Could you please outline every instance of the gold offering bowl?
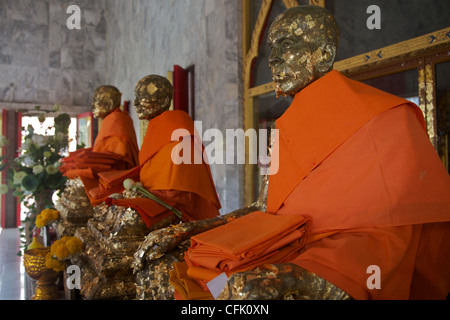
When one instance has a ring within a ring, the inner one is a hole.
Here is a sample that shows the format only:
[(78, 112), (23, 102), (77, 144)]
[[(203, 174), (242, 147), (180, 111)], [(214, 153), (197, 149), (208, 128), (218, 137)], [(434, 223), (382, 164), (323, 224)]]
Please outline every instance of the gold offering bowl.
[(35, 300), (53, 300), (58, 298), (58, 294), (57, 287), (55, 283), (58, 277), (58, 273), (51, 269), (49, 269), (45, 266), (46, 256), (50, 251), (50, 247), (43, 248), (37, 248), (24, 251), (24, 264), (26, 273), (33, 279), (37, 281), (36, 291), (32, 299)]

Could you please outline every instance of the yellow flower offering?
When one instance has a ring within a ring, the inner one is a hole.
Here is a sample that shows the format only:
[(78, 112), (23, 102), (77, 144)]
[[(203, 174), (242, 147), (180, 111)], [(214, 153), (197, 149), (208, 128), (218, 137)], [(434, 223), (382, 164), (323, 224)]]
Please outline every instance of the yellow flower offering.
[(36, 219), (35, 223), (38, 228), (41, 228), (45, 226), (50, 222), (52, 222), (58, 219), (60, 214), (59, 215), (59, 211), (54, 209), (45, 209), (41, 211), (41, 212), (36, 218)]
[(64, 262), (54, 258), (51, 252), (49, 252), (46, 257), (46, 266), (47, 268), (52, 269), (59, 272), (59, 271), (63, 271), (65, 269), (66, 265)]
[(43, 217), (44, 216), (38, 215), (36, 218), (35, 223), (38, 228), (41, 228), (47, 225), (48, 221), (48, 220)]
[(50, 221), (53, 220), (57, 220), (59, 217), (59, 211), (54, 209), (45, 209), (41, 211), (40, 215), (44, 217), (46, 219)]
[(69, 250), (66, 246), (65, 244), (62, 244), (58, 246), (57, 247), (54, 254), (58, 259), (63, 260), (68, 258), (70, 254)]
[(71, 255), (77, 254), (77, 253), (81, 252), (82, 248), (82, 242), (79, 238), (72, 236), (65, 236), (60, 239), (55, 241), (52, 245), (50, 249), (50, 253), (55, 256), (61, 260), (67, 259)]
[(79, 239), (75, 237), (70, 238), (72, 239), (67, 240), (67, 241), (65, 244), (68, 249), (70, 254), (72, 255), (81, 252), (82, 248), (82, 241)]

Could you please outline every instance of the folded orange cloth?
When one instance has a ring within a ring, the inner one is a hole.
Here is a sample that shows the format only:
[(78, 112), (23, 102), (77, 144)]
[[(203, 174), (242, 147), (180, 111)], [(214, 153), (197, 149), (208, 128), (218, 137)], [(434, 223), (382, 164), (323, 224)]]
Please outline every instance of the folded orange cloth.
[[(110, 199), (106, 200), (108, 204), (113, 204), (119, 206), (132, 208), (141, 214), (142, 219), (143, 219), (147, 226), (151, 227), (150, 226), (165, 218), (170, 216), (174, 213), (165, 207), (159, 204), (153, 200), (148, 198), (133, 198), (131, 199)], [(159, 199), (164, 201), (164, 202), (169, 205), (174, 207), (175, 203), (166, 199), (162, 198), (161, 196), (157, 195)], [(152, 193), (156, 195), (155, 191)], [(143, 211), (146, 214), (142, 214)]]
[(222, 226), (197, 235), (191, 238), (191, 246), (185, 254), (185, 260), (190, 268), (196, 266), (217, 271), (224, 272), (228, 274), (241, 271), (249, 270), (267, 263), (281, 263), (290, 259), (300, 251), (305, 242), (305, 236), (307, 219), (301, 215), (292, 215), (280, 216), (256, 211)]
[[(139, 178), (141, 166), (138, 166), (128, 170), (113, 170), (105, 172), (100, 172), (98, 175), (99, 179), (99, 183), (106, 189), (110, 189), (118, 185), (122, 187), (124, 180), (130, 178), (135, 181), (139, 181), (140, 177)], [(116, 183), (119, 179), (122, 183)]]
[(192, 266), (187, 268), (187, 274), (190, 278), (203, 281), (208, 282), (212, 280), (221, 274), (222, 272), (201, 267), (197, 266)]
[(187, 266), (185, 262), (177, 262), (173, 264), (174, 269), (169, 272), (170, 276), (169, 281), (175, 289), (175, 298), (178, 300), (212, 300), (213, 298), (210, 292), (203, 289), (199, 284), (188, 277), (187, 272)]
[[(70, 153), (69, 156), (63, 159), (63, 164), (60, 168), (61, 172), (65, 173), (72, 170), (70, 178), (78, 176), (77, 174), (83, 175), (83, 172), (75, 172), (80, 168), (92, 168), (95, 173), (111, 169), (126, 169), (138, 165), (138, 160), (139, 149), (132, 120), (126, 112), (117, 109), (103, 119), (100, 129), (94, 143), (94, 147), (88, 148), (80, 149)], [(100, 165), (111, 165), (108, 167), (104, 167)]]
[(114, 167), (117, 163), (122, 161), (121, 157), (118, 157), (111, 153), (97, 152), (93, 152), (91, 148), (74, 151), (70, 153), (70, 155), (62, 160), (62, 165), (60, 168), (61, 172), (70, 179), (78, 177), (84, 177), (95, 178), (96, 173), (109, 170)]

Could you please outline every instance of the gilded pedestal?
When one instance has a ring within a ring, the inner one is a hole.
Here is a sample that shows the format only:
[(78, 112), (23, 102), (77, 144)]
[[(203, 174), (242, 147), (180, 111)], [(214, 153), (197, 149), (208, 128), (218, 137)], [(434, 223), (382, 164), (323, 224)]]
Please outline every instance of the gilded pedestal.
[[(132, 209), (114, 206), (108, 207), (105, 203), (94, 208), (93, 218), (89, 219), (85, 227), (78, 229), (75, 235), (81, 239), (85, 245), (85, 249), (82, 254), (71, 261), (80, 267), (82, 276), (80, 293), (83, 299), (95, 300), (100, 299), (136, 299), (136, 282), (131, 265), (134, 253), (149, 231), (139, 214)], [(125, 193), (125, 195), (117, 195), (133, 197), (137, 196)]]
[(78, 229), (86, 226), (88, 220), (93, 217), (93, 208), (90, 203), (89, 199), (86, 194), (84, 186), (81, 180), (77, 178), (78, 179), (71, 179), (67, 181), (64, 191), (56, 204), (56, 208), (60, 213), (60, 219), (56, 224), (56, 231), (58, 238), (65, 236), (73, 236)]

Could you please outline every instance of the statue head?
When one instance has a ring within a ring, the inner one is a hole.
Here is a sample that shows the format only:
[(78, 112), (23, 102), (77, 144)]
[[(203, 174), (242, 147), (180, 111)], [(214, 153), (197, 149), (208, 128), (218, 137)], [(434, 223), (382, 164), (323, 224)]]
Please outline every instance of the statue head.
[(277, 96), (281, 94), (293, 96), (311, 83), (332, 70), (335, 59), (339, 36), (337, 23), (333, 15), (326, 8), (311, 5), (294, 7), (287, 10), (276, 18), (269, 28), (268, 43), (271, 48), (271, 53), (269, 57), (269, 66), (271, 70)]
[(109, 85), (105, 85), (97, 88), (94, 93), (94, 97), (92, 103), (92, 109), (93, 117), (97, 119), (100, 118), (105, 118), (109, 114), (116, 109), (120, 107), (121, 101), (121, 93), (116, 87)]
[(167, 78), (157, 75), (149, 75), (139, 80), (135, 89), (135, 97), (134, 103), (139, 119), (144, 119), (149, 120), (159, 115), (165, 111), (169, 110), (173, 95), (173, 86)]

